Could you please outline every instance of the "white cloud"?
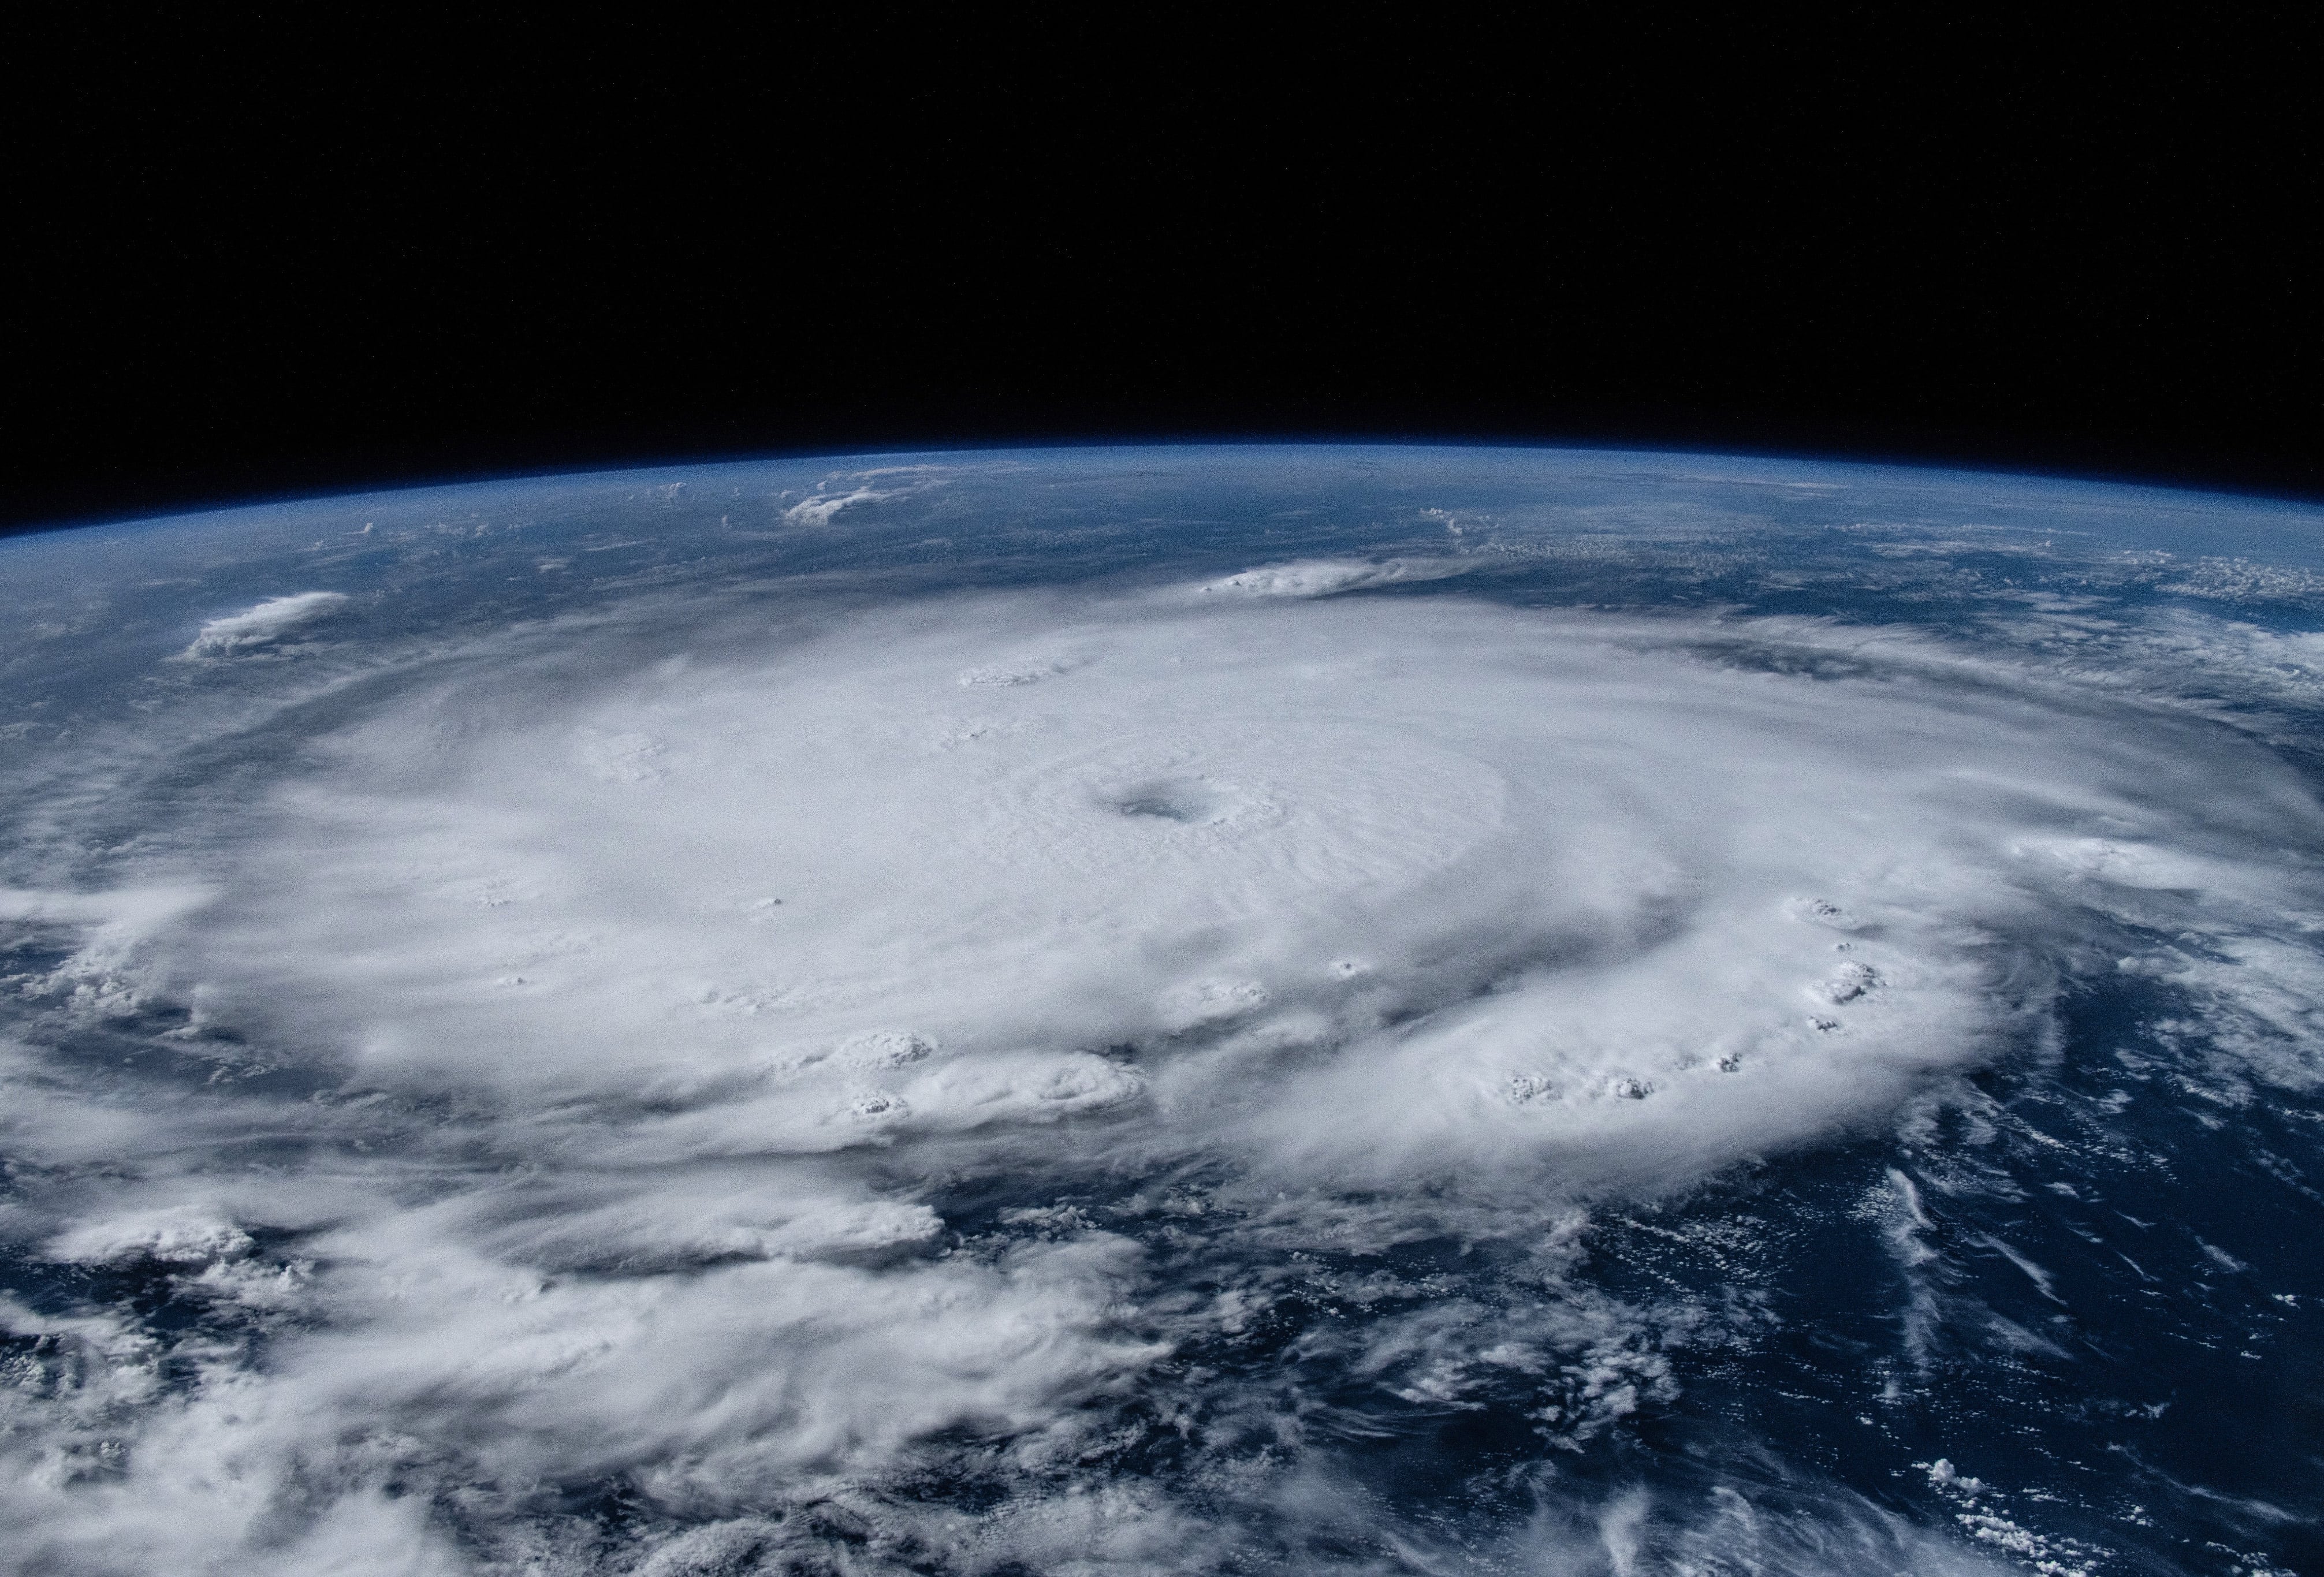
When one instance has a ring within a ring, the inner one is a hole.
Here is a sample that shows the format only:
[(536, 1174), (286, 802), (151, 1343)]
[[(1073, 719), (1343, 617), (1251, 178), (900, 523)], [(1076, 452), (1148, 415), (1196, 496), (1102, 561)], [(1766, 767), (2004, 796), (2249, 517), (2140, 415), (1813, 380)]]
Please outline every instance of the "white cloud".
[(317, 590), (272, 598), (242, 613), (208, 621), (184, 655), (189, 658), (217, 658), (245, 654), (273, 645), (338, 611), (349, 599), (343, 594)]
[(216, 1213), (198, 1206), (180, 1206), (128, 1217), (83, 1222), (50, 1245), (50, 1256), (61, 1260), (107, 1264), (149, 1259), (169, 1264), (207, 1265), (244, 1257), (254, 1247), (250, 1235)]
[(835, 515), (845, 509), (897, 496), (895, 490), (881, 490), (870, 487), (858, 487), (843, 493), (819, 493), (784, 510), (784, 519), (796, 525), (821, 526), (829, 524)]
[(1440, 579), (1462, 573), (1473, 567), (1471, 561), (1454, 558), (1372, 561), (1355, 559), (1310, 559), (1252, 568), (1200, 586), (1199, 592), (1204, 595), (1258, 598), (1310, 598), (1397, 583)]

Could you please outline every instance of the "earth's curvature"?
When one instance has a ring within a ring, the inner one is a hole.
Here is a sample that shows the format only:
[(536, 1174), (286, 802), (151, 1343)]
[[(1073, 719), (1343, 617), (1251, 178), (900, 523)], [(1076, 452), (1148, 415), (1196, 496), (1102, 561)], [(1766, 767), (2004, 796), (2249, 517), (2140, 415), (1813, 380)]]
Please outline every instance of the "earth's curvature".
[(0, 1080), (1, 1563), (37, 1572), (2273, 1572), (2324, 1571), (2324, 510), (2033, 478), (1637, 453), (1320, 447), (1057, 450), (777, 462), (436, 489), (49, 534), (0, 543)]

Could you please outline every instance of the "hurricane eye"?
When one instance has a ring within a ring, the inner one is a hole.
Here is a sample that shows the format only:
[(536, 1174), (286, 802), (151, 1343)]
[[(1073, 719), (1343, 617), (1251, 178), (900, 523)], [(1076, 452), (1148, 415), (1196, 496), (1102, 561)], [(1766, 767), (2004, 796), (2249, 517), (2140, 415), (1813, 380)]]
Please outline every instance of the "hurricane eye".
[(1166, 821), (1186, 825), (1197, 825), (1219, 819), (1222, 798), (1211, 787), (1197, 779), (1146, 782), (1136, 785), (1111, 796), (1110, 804), (1121, 816)]

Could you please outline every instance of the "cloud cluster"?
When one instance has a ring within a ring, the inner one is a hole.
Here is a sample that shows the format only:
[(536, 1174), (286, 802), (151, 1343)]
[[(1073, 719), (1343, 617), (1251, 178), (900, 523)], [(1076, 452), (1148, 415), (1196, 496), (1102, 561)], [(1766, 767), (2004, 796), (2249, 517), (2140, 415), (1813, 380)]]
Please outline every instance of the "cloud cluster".
[(188, 658), (221, 658), (246, 654), (276, 645), (288, 637), (337, 612), (349, 600), (343, 593), (315, 591), (269, 598), (246, 611), (207, 621), (185, 654)]
[(1351, 558), (1302, 560), (1252, 568), (1204, 585), (1199, 591), (1205, 596), (1266, 598), (1311, 598), (1401, 583), (1445, 578), (1474, 567), (1470, 562), (1456, 558), (1374, 561)]
[(827, 526), (839, 512), (850, 507), (879, 501), (894, 495), (890, 492), (865, 487), (860, 487), (836, 493), (818, 493), (790, 506), (784, 511), (783, 518), (790, 523), (813, 526)]
[[(0, 1509), (49, 1569), (134, 1570), (184, 1554), (246, 1570), (742, 1569), (808, 1544), (901, 1563), (1201, 1569), (1231, 1540), (1361, 1523), (1320, 1399), (1210, 1380), (1257, 1340), (1304, 1245), (1362, 1255), (1441, 1235), (1499, 1243), (1551, 1296), (1492, 1307), (1382, 1282), (1358, 1296), (1404, 1312), (1295, 1355), (1408, 1406), (1456, 1409), (1517, 1396), (1545, 1437), (1576, 1450), (1671, 1388), (1647, 1328), (1699, 1317), (1591, 1298), (1559, 1278), (1591, 1201), (1680, 1192), (1738, 1162), (1846, 1134), (2002, 1053), (2044, 1043), (2063, 982), (2118, 963), (2125, 927), (2202, 927), (2237, 964), (2202, 982), (2246, 1028), (2255, 1077), (2296, 1077), (2308, 957), (2275, 938), (2318, 913), (2313, 877), (2273, 853), (2315, 843), (2324, 814), (2272, 756), (2185, 715), (1899, 639), (1873, 654), (1831, 630), (1517, 611), (1460, 596), (1333, 597), (1438, 570), (1297, 563), (1150, 595), (957, 595), (667, 644), (615, 663), (586, 634), (512, 662), (489, 642), (337, 714), (259, 800), (229, 808), (147, 887), (82, 898), (11, 894), (0, 915), (79, 938), (38, 990), (90, 989), (83, 1017), (173, 1014), (180, 1062), (211, 1073), (165, 1098), (57, 1056), (12, 1053), (12, 1153), (61, 1182), (9, 1219), (61, 1273), (148, 1276), (203, 1336), (172, 1348), (118, 1312), (80, 1320), (0, 1309), (48, 1376), (5, 1439)], [(206, 625), (196, 651), (222, 656), (278, 640), (336, 604), (315, 593)], [(1534, 1550), (1619, 1552), (1643, 1516), (1609, 1500), (1588, 1528), (1536, 1520)], [(662, 1532), (613, 1551), (580, 1499), (609, 1484)], [(1886, 1558), (1953, 1563), (1862, 1507), (1848, 1536)], [(1162, 1443), (1194, 1463), (1142, 1474), (1110, 1465)], [(862, 490), (793, 506), (805, 521), (877, 495)], [(982, 1486), (973, 1518), (940, 1486)]]

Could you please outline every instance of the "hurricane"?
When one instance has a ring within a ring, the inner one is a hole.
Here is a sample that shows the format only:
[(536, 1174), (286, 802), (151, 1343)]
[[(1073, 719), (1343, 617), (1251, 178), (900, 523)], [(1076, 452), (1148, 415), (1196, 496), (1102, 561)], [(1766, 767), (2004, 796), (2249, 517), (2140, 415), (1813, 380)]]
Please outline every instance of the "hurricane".
[(1, 1564), (23, 1572), (2292, 1572), (2324, 1561), (2324, 511), (2097, 483), (1723, 456), (1475, 447), (1183, 446), (779, 460), (320, 499), (0, 541), (0, 926)]

